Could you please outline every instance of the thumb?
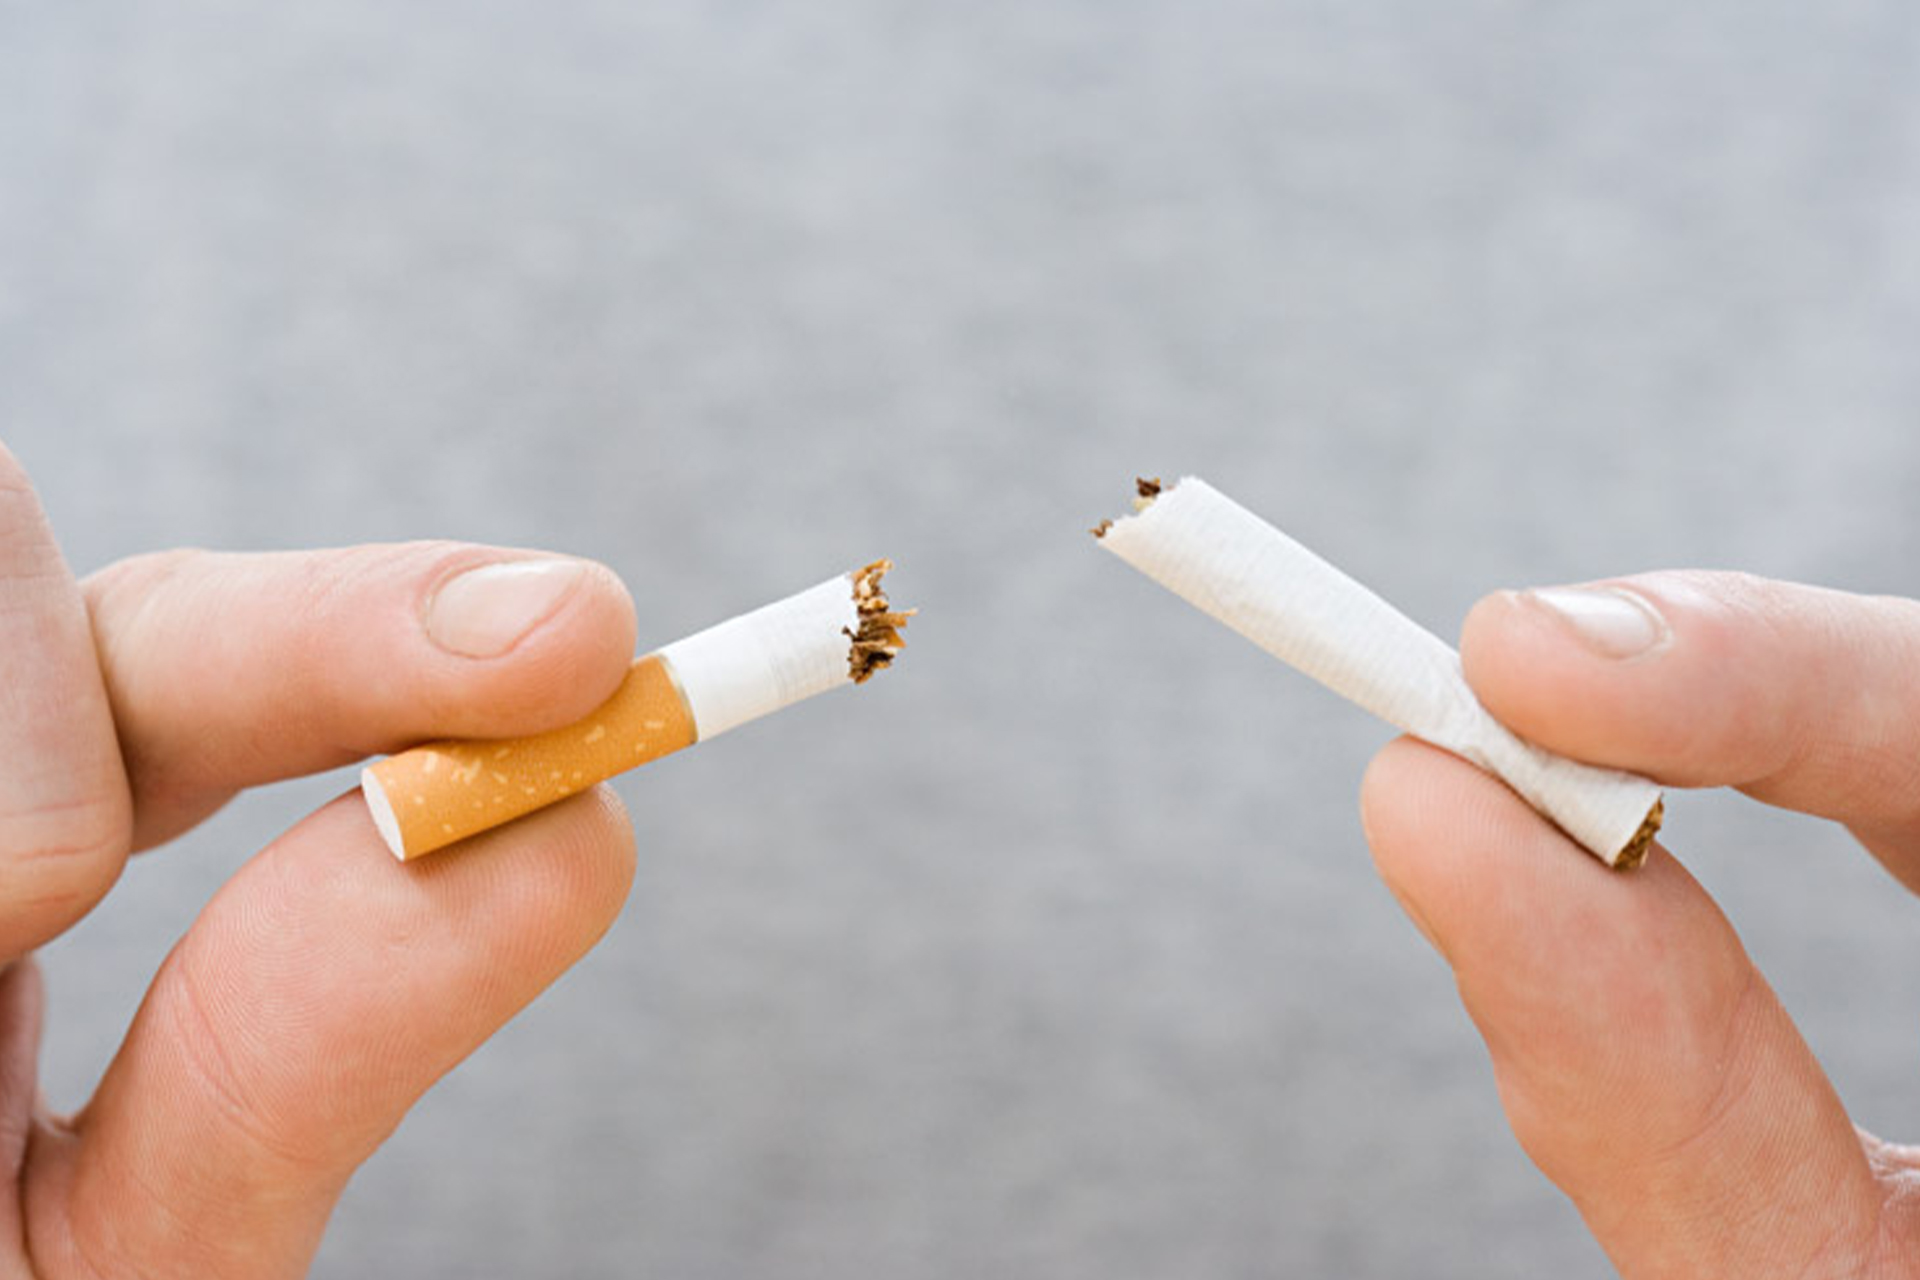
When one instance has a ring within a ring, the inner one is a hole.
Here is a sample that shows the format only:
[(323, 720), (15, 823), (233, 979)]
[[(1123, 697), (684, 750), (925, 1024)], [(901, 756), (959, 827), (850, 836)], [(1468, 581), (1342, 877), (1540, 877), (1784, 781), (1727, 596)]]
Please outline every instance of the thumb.
[(403, 867), (387, 854), (360, 799), (352, 795), (323, 808), (245, 866), (212, 901), (159, 972), (123, 1046), (89, 1105), (65, 1131), (47, 1131), (30, 1151), (24, 1191), (34, 1254), (60, 1274), (271, 1278), (304, 1275), (334, 1201), (351, 1175), (426, 1090), (588, 950), (618, 914), (634, 869), (633, 831), (612, 792), (599, 788), (474, 840), (457, 855)]
[(1753, 1277), (1855, 1274), (1874, 1247), (1883, 1200), (1860, 1141), (1821, 1069), (1717, 907), (1679, 865), (1657, 846), (1641, 871), (1620, 875), (1586, 856), (1497, 781), (1443, 752), (1402, 739), (1376, 758), (1363, 785), (1363, 819), (1380, 873), (1454, 970), (1462, 999), (1489, 1047), (1503, 1107), (1530, 1158), (1571, 1198), (1624, 1277)]

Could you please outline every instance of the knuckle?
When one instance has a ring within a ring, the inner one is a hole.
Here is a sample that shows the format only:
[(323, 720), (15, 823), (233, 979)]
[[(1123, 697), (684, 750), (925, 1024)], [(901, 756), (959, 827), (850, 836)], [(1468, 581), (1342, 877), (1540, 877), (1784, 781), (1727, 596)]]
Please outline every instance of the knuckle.
[(310, 608), (322, 617), (342, 606), (356, 607), (368, 582), (414, 581), (424, 593), (442, 580), (486, 558), (485, 550), (474, 545), (448, 540), (419, 540), (402, 542), (364, 544), (301, 554), (295, 566)]
[(0, 577), (24, 581), (66, 577), (68, 572), (36, 492), (22, 474), (0, 472)]
[(132, 825), (131, 806), (123, 790), (37, 805), (33, 808), (0, 813), (0, 852), (17, 877), (31, 878), (35, 886), (27, 892), (50, 897), (69, 896), (93, 901), (109, 886), (129, 848)]
[(183, 548), (143, 554), (120, 560), (90, 575), (82, 585), (98, 626), (103, 622), (122, 624), (139, 617), (166, 586), (213, 553), (197, 549)]
[(89, 576), (82, 584), (98, 661), (111, 700), (118, 706), (125, 702), (130, 674), (137, 669), (142, 643), (156, 619), (165, 625), (163, 603), (169, 595), (168, 588), (213, 554), (195, 549), (181, 549), (144, 554), (119, 561)]
[(57, 810), (0, 815), (0, 899), (6, 906), (0, 917), (0, 958), (10, 958), (33, 949), (64, 933), (96, 906), (118, 878), (131, 844), (131, 822), (125, 802), (103, 801), (86, 809), (60, 805)]

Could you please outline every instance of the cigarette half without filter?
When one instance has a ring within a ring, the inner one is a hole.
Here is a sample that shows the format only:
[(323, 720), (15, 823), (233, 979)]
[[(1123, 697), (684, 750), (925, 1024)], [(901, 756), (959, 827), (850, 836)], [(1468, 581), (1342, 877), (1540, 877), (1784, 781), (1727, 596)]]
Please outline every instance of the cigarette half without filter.
[(893, 609), (881, 585), (892, 562), (882, 560), (680, 640), (636, 660), (616, 693), (585, 720), (550, 732), (507, 740), (442, 741), (421, 746), (377, 762), (361, 772), (362, 789), (378, 829), (396, 858), (411, 860), (559, 801), (618, 774), (830, 689), (864, 682), (891, 663), (904, 646), (901, 630), (915, 611)]
[(1570, 761), (1520, 739), (1486, 712), (1466, 682), (1455, 650), (1314, 553), (1196, 477), (1168, 485), (1141, 480), (1133, 514), (1104, 523), (1094, 531), (1103, 546), (1143, 573), (1276, 656), (1406, 733), (1453, 752), (1501, 778), (1562, 830), (1610, 866), (1627, 869), (1642, 861), (1664, 815), (1660, 789), (1645, 778)]

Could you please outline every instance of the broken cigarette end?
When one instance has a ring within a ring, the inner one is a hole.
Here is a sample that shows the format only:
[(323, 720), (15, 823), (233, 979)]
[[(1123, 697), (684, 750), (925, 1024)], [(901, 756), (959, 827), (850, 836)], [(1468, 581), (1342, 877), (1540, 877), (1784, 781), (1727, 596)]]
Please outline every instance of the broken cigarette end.
[[(1136, 478), (1136, 487), (1137, 495), (1133, 502), (1134, 513), (1139, 514), (1147, 510), (1167, 487), (1160, 478)], [(1097, 539), (1104, 538), (1114, 525), (1113, 519), (1104, 519), (1089, 532)]]
[(1630, 871), (1643, 863), (1656, 835), (1661, 828), (1664, 817), (1664, 799), (1656, 799), (1641, 826), (1610, 864), (1615, 871)]
[(893, 566), (891, 560), (881, 559), (870, 564), (852, 575), (854, 601), (858, 617), (857, 628), (844, 628), (842, 632), (850, 638), (848, 661), (850, 679), (856, 684), (864, 682), (889, 665), (906, 646), (901, 630), (918, 610), (894, 610), (883, 590), (882, 578)]

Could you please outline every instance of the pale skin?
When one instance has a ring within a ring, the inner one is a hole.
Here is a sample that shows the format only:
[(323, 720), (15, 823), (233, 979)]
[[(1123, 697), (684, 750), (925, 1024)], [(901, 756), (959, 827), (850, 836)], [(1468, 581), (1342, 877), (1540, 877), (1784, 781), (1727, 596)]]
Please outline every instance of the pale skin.
[(393, 860), (355, 794), (325, 806), (254, 857), (220, 890), (164, 964), (90, 1102), (72, 1118), (48, 1114), (35, 1086), (43, 991), (33, 951), (76, 924), (112, 886), (128, 856), (186, 832), (242, 789), (328, 769), (435, 736), (506, 736), (555, 728), (590, 712), (624, 676), (636, 640), (632, 604), (612, 572), (594, 564), (496, 548), (427, 543), (253, 556), (185, 552), (135, 558), (77, 582), (65, 563), (21, 465), (0, 447), (0, 761), (0, 1088), (0, 1275), (57, 1280), (182, 1277), (259, 1280), (305, 1275), (339, 1192), (420, 1095), (586, 952), (614, 920), (632, 880), (632, 829), (612, 794), (598, 789), (415, 865)]
[[(1815, 1059), (1714, 902), (1663, 847), (1637, 873), (1617, 874), (1583, 854), (1497, 782), (1447, 754), (1403, 739), (1377, 757), (1363, 786), (1363, 817), (1379, 870), (1414, 920), (1451, 966), (1464, 1004), (1490, 1048), (1499, 1095), (1522, 1147), (1572, 1201), (1626, 1280), (1860, 1280), (1920, 1276), (1920, 1150), (1888, 1144), (1854, 1127)], [(1640, 772), (1676, 787), (1733, 786), (1761, 801), (1840, 822), (1911, 891), (1920, 884), (1920, 604), (1722, 574), (1661, 572), (1594, 585), (1588, 595), (1501, 593), (1480, 602), (1465, 624), (1461, 649), (1468, 680), (1492, 712), (1522, 735), (1572, 757)]]

